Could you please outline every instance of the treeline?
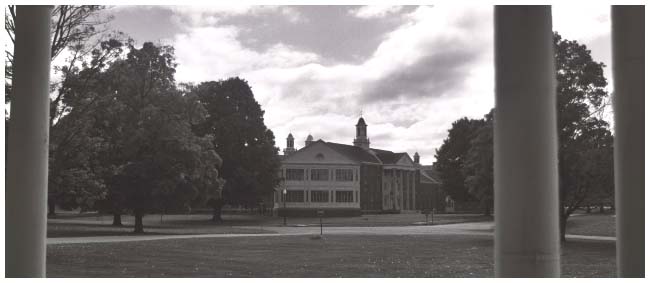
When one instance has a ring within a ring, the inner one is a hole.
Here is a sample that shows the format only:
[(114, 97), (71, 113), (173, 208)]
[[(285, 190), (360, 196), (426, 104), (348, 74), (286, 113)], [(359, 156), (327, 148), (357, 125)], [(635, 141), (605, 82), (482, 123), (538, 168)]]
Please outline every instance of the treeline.
[[(614, 207), (613, 137), (608, 124), (602, 117), (605, 108), (610, 100), (606, 90), (607, 82), (603, 74), (604, 64), (593, 61), (589, 49), (577, 42), (563, 39), (556, 32), (554, 36), (557, 88), (557, 126), (559, 142), (559, 172), (560, 222), (561, 240), (565, 240), (566, 219), (580, 207), (585, 207), (589, 212), (592, 206), (599, 206), (602, 210), (606, 205)], [(436, 165), (444, 191), (456, 201), (478, 201), (487, 215), (491, 214), (494, 201), (493, 174), (493, 134), (494, 114), (492, 110), (481, 119), (461, 118), (453, 123), (448, 135), (440, 148), (436, 150)]]
[[(69, 24), (77, 26), (78, 37), (68, 39), (64, 45), (72, 54), (65, 66), (55, 66), (55, 70), (61, 75), (61, 81), (52, 82), (50, 129), (48, 196), (49, 213), (53, 215), (57, 206), (67, 209), (96, 210), (114, 215), (113, 225), (121, 225), (121, 214), (135, 215), (134, 233), (143, 233), (142, 217), (148, 213), (190, 212), (193, 208), (212, 207), (215, 221), (220, 221), (220, 209), (225, 204), (256, 204), (274, 188), (278, 181), (276, 173), (279, 165), (273, 134), (264, 124), (262, 111), (246, 81), (237, 78), (193, 84), (178, 84), (174, 77), (176, 65), (172, 47), (146, 42), (140, 48), (120, 33), (108, 33), (98, 38), (93, 24), (87, 25), (83, 22), (104, 8), (100, 6), (86, 6), (82, 9), (56, 7), (52, 18), (81, 19)], [(5, 90), (11, 92), (11, 74), (6, 74)], [(13, 32), (10, 25), (6, 25), (7, 32)], [(6, 59), (6, 64), (11, 70), (11, 61)], [(7, 124), (11, 123), (10, 115), (6, 115)], [(53, 33), (57, 33), (58, 26), (53, 26)]]

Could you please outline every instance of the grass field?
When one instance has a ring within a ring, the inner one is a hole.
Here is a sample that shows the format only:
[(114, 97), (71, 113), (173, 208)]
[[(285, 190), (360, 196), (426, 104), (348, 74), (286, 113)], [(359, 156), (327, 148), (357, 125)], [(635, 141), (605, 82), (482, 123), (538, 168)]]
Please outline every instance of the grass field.
[[(47, 277), (54, 277), (489, 277), (493, 276), (493, 249), (491, 237), (461, 235), (359, 236), (326, 235), (324, 239), (312, 240), (307, 236), (257, 237), (194, 239), (60, 245), (47, 245)], [(562, 277), (614, 277), (616, 269), (615, 258), (615, 242), (571, 241), (562, 246)]]
[[(156, 235), (165, 234), (221, 234), (244, 233), (272, 233), (263, 228), (269, 226), (278, 226), (283, 225), (283, 219), (279, 217), (252, 215), (223, 215), (224, 222), (216, 223), (211, 221), (211, 215), (195, 214), (191, 215), (166, 215), (162, 217), (158, 215), (148, 215), (143, 219), (146, 234)], [(117, 227), (111, 226), (113, 216), (107, 215), (80, 215), (62, 214), (48, 221), (48, 238), (67, 237), (112, 236), (132, 234), (134, 220), (132, 216), (126, 215), (122, 217), (123, 227)], [(425, 216), (420, 214), (383, 214), (379, 215), (367, 215), (356, 217), (343, 217), (323, 218), (324, 226), (403, 226), (425, 221)], [(435, 217), (432, 223), (433, 225), (480, 221), (489, 221), (493, 218), (479, 215), (440, 215)], [(288, 225), (319, 225), (320, 218), (288, 218)]]
[[(156, 235), (205, 234), (260, 233), (273, 233), (263, 228), (270, 226), (281, 226), (284, 220), (279, 217), (252, 215), (224, 215), (224, 223), (215, 223), (210, 220), (210, 215), (195, 214), (191, 215), (164, 215), (161, 222), (161, 215), (146, 215), (144, 221), (146, 234)], [(124, 227), (111, 227), (112, 216), (89, 214), (84, 215), (72, 214), (61, 214), (56, 218), (48, 220), (48, 237), (75, 237), (129, 235), (133, 229), (133, 217), (127, 215), (123, 216)], [(380, 214), (354, 217), (323, 218), (324, 226), (375, 226), (398, 226), (411, 225), (425, 221), (424, 215), (418, 214)], [(588, 214), (575, 215), (569, 218), (567, 229), (567, 234), (601, 236), (615, 236), (615, 217), (611, 214), (592, 213)], [(443, 215), (435, 215), (432, 224), (436, 225), (466, 222), (487, 221), (493, 221), (492, 217), (487, 217), (479, 215), (447, 214)], [(303, 225), (314, 226), (319, 224), (319, 218), (288, 218), (288, 225)]]
[(590, 214), (572, 215), (567, 222), (567, 234), (600, 236), (616, 236), (616, 218), (614, 214), (608, 213), (605, 214), (594, 213)]

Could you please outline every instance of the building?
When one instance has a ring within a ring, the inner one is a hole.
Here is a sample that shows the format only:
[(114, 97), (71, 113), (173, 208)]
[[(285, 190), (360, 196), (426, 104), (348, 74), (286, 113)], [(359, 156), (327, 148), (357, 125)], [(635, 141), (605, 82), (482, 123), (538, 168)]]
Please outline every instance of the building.
[(305, 142), (305, 147), (297, 150), (294, 146), (294, 139), (291, 133), (287, 138), (287, 146), (282, 157), (281, 175), (283, 180), (274, 193), (274, 210), (280, 215), (316, 215), (318, 210), (323, 210), (328, 215), (359, 215), (363, 213), (399, 213), (405, 211), (415, 211), (417, 207), (417, 190), (421, 177), (419, 158), (416, 152), (413, 159), (405, 152), (394, 152), (370, 147), (365, 120), (361, 117), (356, 125), (356, 136), (351, 145), (327, 142), (320, 139), (315, 141), (310, 133)]

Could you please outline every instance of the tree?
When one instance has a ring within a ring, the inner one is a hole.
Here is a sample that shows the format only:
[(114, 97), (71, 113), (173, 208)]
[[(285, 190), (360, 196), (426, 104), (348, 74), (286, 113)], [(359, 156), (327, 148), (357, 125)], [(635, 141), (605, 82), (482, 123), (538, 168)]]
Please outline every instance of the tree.
[[(57, 5), (52, 11), (51, 38), (51, 60), (54, 60), (65, 48), (71, 48), (72, 54), (69, 61), (73, 66), (78, 57), (82, 56), (91, 51), (103, 40), (99, 38), (93, 43), (89, 45), (90, 39), (106, 31), (106, 27), (102, 26), (111, 20), (112, 16), (101, 16), (99, 12), (105, 9), (105, 6), (93, 5), (72, 6), (70, 5)], [(13, 49), (5, 49), (5, 103), (10, 103), (11, 85), (11, 80), (13, 76)], [(15, 28), (16, 10), (14, 5), (8, 5), (5, 11), (5, 30), (13, 45), (15, 38)], [(6, 119), (10, 118), (6, 113)]]
[(614, 164), (607, 164), (606, 154), (610, 147), (611, 135), (608, 129), (608, 124), (599, 117), (608, 102), (608, 95), (606, 88), (607, 82), (603, 74), (604, 63), (595, 62), (586, 46), (575, 41), (563, 40), (559, 34), (554, 34), (556, 76), (557, 80), (557, 123), (559, 142), (559, 168), (560, 224), (561, 240), (565, 242), (565, 235), (567, 219), (576, 209), (582, 205), (587, 196), (591, 194), (601, 185), (609, 185), (610, 181), (600, 184), (593, 182), (601, 177), (609, 176)]
[[(99, 103), (103, 98), (101, 93), (97, 89), (102, 83), (101, 70), (119, 58), (123, 50), (123, 43), (117, 39), (111, 39), (103, 42), (84, 57), (76, 58), (81, 62), (80, 66), (63, 67), (64, 76), (51, 105), (60, 107), (52, 107), (50, 119), (49, 169), (48, 180), (48, 201), (49, 215), (54, 215), (54, 208), (57, 203), (68, 210), (79, 206), (83, 209), (94, 205), (94, 201), (101, 199), (104, 194), (105, 185), (101, 180), (100, 172), (103, 165), (98, 160), (97, 153), (101, 151), (103, 144), (104, 137), (98, 132), (90, 114), (96, 112), (98, 108), (107, 106)], [(75, 204), (72, 199), (83, 201)]]
[(465, 159), (462, 165), (462, 172), (465, 177), (465, 185), (468, 189), (468, 193), (480, 201), (484, 209), (484, 215), (490, 215), (493, 204), (494, 185), (493, 176), (493, 109), (481, 121), (480, 125), (476, 131), (474, 138), (470, 141), (470, 146)]
[[(604, 202), (612, 202), (614, 184), (613, 169), (613, 138), (608, 125), (602, 118), (602, 114), (609, 102), (606, 88), (607, 82), (603, 74), (604, 65), (593, 60), (587, 47), (575, 41), (564, 40), (555, 32), (554, 37), (557, 86), (557, 123), (559, 143), (559, 190), (560, 203), (559, 210), (561, 240), (565, 241), (566, 224), (569, 217), (577, 208), (595, 201), (602, 206)], [(445, 189), (455, 200), (466, 193), (489, 204), (493, 194), (492, 143), (492, 112), (482, 120), (469, 120), (465, 118), (456, 121), (440, 149), (436, 151), (437, 165)]]
[(215, 220), (220, 220), (220, 210), (222, 205), (226, 203), (251, 205), (259, 202), (264, 197), (270, 194), (279, 181), (276, 173), (280, 165), (277, 146), (275, 147), (274, 135), (264, 124), (263, 116), (264, 112), (255, 99), (250, 87), (246, 81), (238, 78), (232, 78), (222, 81), (204, 82), (192, 89), (208, 113), (204, 122), (195, 126), (194, 130), (199, 136), (208, 135), (214, 135), (214, 145), (219, 155), (223, 158), (222, 175), (225, 180), (223, 199), (211, 202), (215, 211)]
[(94, 88), (100, 95), (99, 107), (92, 114), (93, 128), (97, 129), (104, 141), (103, 151), (98, 154), (105, 169), (102, 175), (108, 188), (107, 201), (103, 205), (117, 215), (131, 210), (136, 218), (134, 233), (144, 233), (142, 220), (145, 214), (154, 211), (176, 210), (193, 206), (205, 201), (206, 196), (220, 194), (218, 170), (221, 160), (214, 147), (212, 135), (196, 136), (192, 131), (192, 125), (202, 122), (206, 113), (202, 106), (194, 96), (184, 95), (176, 88), (174, 77), (175, 67), (173, 48), (166, 46), (157, 46), (147, 42), (139, 49), (131, 45), (125, 59), (117, 60), (104, 71)]
[(597, 146), (586, 151), (586, 158), (591, 159), (583, 169), (589, 178), (591, 188), (590, 193), (585, 199), (585, 203), (590, 207), (595, 205), (600, 207), (600, 213), (605, 213), (604, 206), (609, 205), (612, 209), (614, 205), (614, 186), (613, 155), (613, 138), (609, 132), (605, 133), (603, 132), (601, 137), (604, 137), (603, 141), (604, 143)]
[(472, 200), (475, 198), (469, 192), (465, 183), (466, 177), (463, 171), (463, 165), (466, 161), (468, 153), (471, 147), (471, 141), (475, 138), (477, 130), (485, 123), (481, 120), (471, 119), (464, 117), (452, 123), (452, 127), (448, 132), (448, 136), (443, 142), (440, 148), (436, 150), (436, 169), (438, 170), (442, 185), (443, 190), (455, 201), (465, 201)]

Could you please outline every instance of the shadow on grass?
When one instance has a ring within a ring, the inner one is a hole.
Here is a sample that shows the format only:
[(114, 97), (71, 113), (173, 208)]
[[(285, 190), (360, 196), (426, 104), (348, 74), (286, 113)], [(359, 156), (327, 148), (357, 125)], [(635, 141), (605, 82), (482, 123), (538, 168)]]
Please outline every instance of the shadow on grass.
[[(181, 239), (115, 243), (100, 243), (85, 245), (49, 245), (47, 252), (47, 277), (53, 277), (490, 277), (494, 276), (493, 239), (488, 236), (466, 235), (326, 235), (318, 241), (305, 236)], [(562, 245), (562, 277), (616, 277), (615, 243), (582, 241), (571, 241)]]

